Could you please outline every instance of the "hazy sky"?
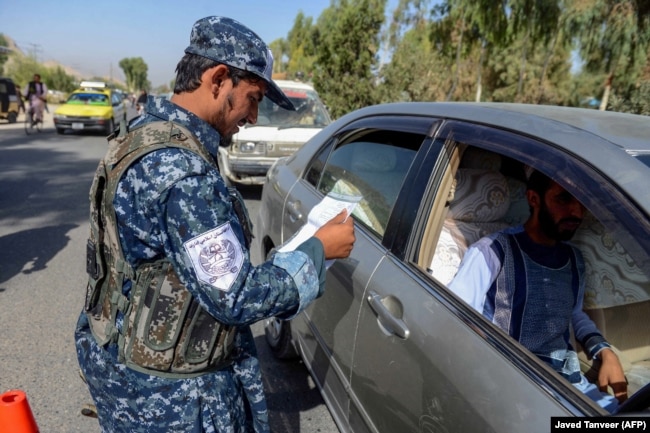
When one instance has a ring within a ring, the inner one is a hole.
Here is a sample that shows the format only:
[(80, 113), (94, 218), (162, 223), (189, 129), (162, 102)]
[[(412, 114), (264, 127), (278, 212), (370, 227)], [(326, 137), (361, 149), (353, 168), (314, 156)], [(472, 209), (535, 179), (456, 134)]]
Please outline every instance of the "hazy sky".
[[(111, 76), (123, 80), (124, 76), (118, 63), (121, 59), (129, 57), (142, 57), (148, 66), (148, 77), (153, 87), (168, 83), (175, 77), (175, 68), (189, 42), (191, 27), (195, 21), (205, 16), (216, 15), (228, 16), (242, 22), (257, 33), (268, 43), (279, 38), (285, 38), (293, 25), (296, 16), (301, 10), (305, 16), (315, 19), (330, 5), (330, 0), (106, 0), (0, 0), (0, 32), (14, 39), (23, 52), (35, 54), (39, 61), (55, 60), (78, 71), (87, 76)], [(391, 12), (398, 0), (388, 0), (386, 9)]]

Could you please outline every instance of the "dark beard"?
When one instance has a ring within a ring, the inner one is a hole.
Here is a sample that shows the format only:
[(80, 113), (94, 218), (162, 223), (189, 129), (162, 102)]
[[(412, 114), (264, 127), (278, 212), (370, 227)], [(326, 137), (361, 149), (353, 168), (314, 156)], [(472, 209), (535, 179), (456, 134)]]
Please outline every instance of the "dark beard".
[(559, 227), (560, 223), (566, 220), (561, 220), (556, 223), (553, 220), (544, 201), (542, 199), (538, 215), (538, 219), (542, 232), (548, 237), (557, 241), (569, 241), (575, 233), (575, 230), (560, 230)]
[(219, 144), (220, 147), (229, 147), (232, 143), (232, 135), (228, 135), (230, 136), (221, 136), (221, 138)]

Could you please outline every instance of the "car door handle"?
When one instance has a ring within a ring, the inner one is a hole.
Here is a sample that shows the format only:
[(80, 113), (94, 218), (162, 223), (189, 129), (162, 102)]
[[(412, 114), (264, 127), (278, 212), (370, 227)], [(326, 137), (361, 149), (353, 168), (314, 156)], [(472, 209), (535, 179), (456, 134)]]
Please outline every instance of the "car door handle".
[(291, 222), (294, 223), (303, 219), (303, 216), (301, 211), (300, 210), (300, 202), (298, 201), (291, 201), (287, 203), (287, 211), (289, 215)]
[[(400, 318), (396, 317), (386, 305), (382, 301), (380, 295), (373, 291), (370, 291), (367, 301), (374, 312), (378, 315), (378, 319), (380, 323), (387, 331), (392, 333), (403, 339), (408, 339), (410, 332), (405, 322)], [(388, 301), (393, 301), (389, 299)]]

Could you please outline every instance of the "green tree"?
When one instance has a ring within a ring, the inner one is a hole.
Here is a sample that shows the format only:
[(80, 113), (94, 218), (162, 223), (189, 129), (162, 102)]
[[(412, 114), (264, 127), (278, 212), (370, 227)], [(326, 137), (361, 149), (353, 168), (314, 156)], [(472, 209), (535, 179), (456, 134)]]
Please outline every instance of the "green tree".
[(379, 33), (384, 20), (385, 0), (332, 0), (331, 6), (323, 11), (317, 22), (315, 34), (317, 53), (317, 64), (314, 74), (314, 85), (329, 108), (332, 116), (336, 118), (350, 111), (376, 103), (378, 99), (375, 74), (378, 63), (378, 53), (380, 42)]
[(66, 73), (64, 69), (60, 66), (56, 66), (47, 70), (47, 74), (44, 80), (49, 88), (53, 90), (59, 90), (65, 92), (69, 92), (73, 91), (77, 87), (77, 83), (74, 77)]
[(270, 48), (274, 58), (273, 74), (284, 74), (286, 70), (287, 64), (288, 54), (288, 45), (286, 39), (280, 38), (273, 41), (269, 44), (269, 48)]
[(127, 89), (132, 92), (142, 89), (148, 90), (150, 88), (150, 84), (147, 78), (148, 66), (141, 57), (135, 57), (133, 58), (125, 58), (119, 61), (119, 65), (122, 69), (126, 78)]
[(650, 7), (646, 2), (631, 0), (575, 0), (575, 13), (572, 17), (571, 26), (577, 30), (580, 54), (584, 62), (584, 68), (591, 73), (603, 75), (602, 95), (600, 109), (603, 110), (607, 107), (609, 96), (613, 89), (624, 94), (628, 89), (636, 86), (640, 75), (647, 61), (647, 53), (650, 36)]
[(463, 58), (473, 52), (471, 62), (464, 62), (475, 67), (476, 83), (476, 93), (475, 100), (480, 101), (482, 89), (482, 71), (488, 45), (502, 43), (506, 35), (507, 25), (506, 1), (499, 3), (492, 0), (449, 0), (434, 7), (433, 14), (444, 14), (454, 25), (451, 29), (450, 40), (456, 45), (452, 84), (447, 93), (446, 100), (452, 100), (463, 74)]
[[(4, 75), (4, 65), (8, 59), (8, 52), (4, 51), (0, 51), (0, 76)], [(0, 47), (6, 47), (8, 46), (8, 42), (5, 37), (1, 32), (0, 35)]]
[(13, 81), (23, 87), (32, 80), (35, 73), (40, 74), (46, 84), (49, 88), (50, 83), (46, 81), (47, 73), (46, 74), (47, 68), (38, 62), (37, 61), (34, 56), (26, 56), (19, 53), (12, 53), (10, 59), (7, 63), (5, 72), (7, 76), (13, 79)]
[(436, 49), (433, 42), (429, 37), (429, 23), (425, 20), (420, 20), (400, 38), (392, 41), (397, 44), (392, 54), (391, 61), (380, 70), (381, 83), (379, 87), (381, 91), (381, 102), (406, 101), (433, 101), (446, 99), (445, 90), (450, 87), (451, 76), (439, 73), (439, 71), (448, 69), (448, 64)]
[(286, 71), (289, 77), (295, 77), (298, 72), (302, 73), (306, 76), (311, 76), (314, 70), (314, 66), (317, 58), (314, 37), (314, 28), (311, 17), (305, 17), (303, 13), (299, 12), (294, 22), (294, 24), (287, 37), (286, 46), (287, 50), (288, 60), (286, 67)]
[(650, 116), (650, 81), (644, 81), (639, 86), (629, 97), (620, 97), (616, 95), (612, 95), (608, 108), (613, 111), (624, 112), (643, 115)]

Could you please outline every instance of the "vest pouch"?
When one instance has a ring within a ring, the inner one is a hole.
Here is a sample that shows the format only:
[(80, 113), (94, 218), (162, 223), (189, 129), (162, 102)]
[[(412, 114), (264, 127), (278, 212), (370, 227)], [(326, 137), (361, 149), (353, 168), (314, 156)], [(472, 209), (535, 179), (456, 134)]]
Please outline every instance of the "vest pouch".
[(170, 372), (174, 359), (176, 348), (192, 299), (190, 292), (181, 284), (171, 264), (165, 260), (143, 265), (138, 270), (134, 288), (131, 293), (131, 308), (124, 336), (124, 342), (121, 347), (125, 364), (132, 367), (163, 372)]
[(210, 369), (221, 369), (231, 363), (229, 356), (232, 350), (235, 333), (235, 329), (222, 324), (209, 314), (194, 300), (189, 319), (181, 337), (181, 346), (174, 364), (174, 371), (181, 373), (188, 373)]

